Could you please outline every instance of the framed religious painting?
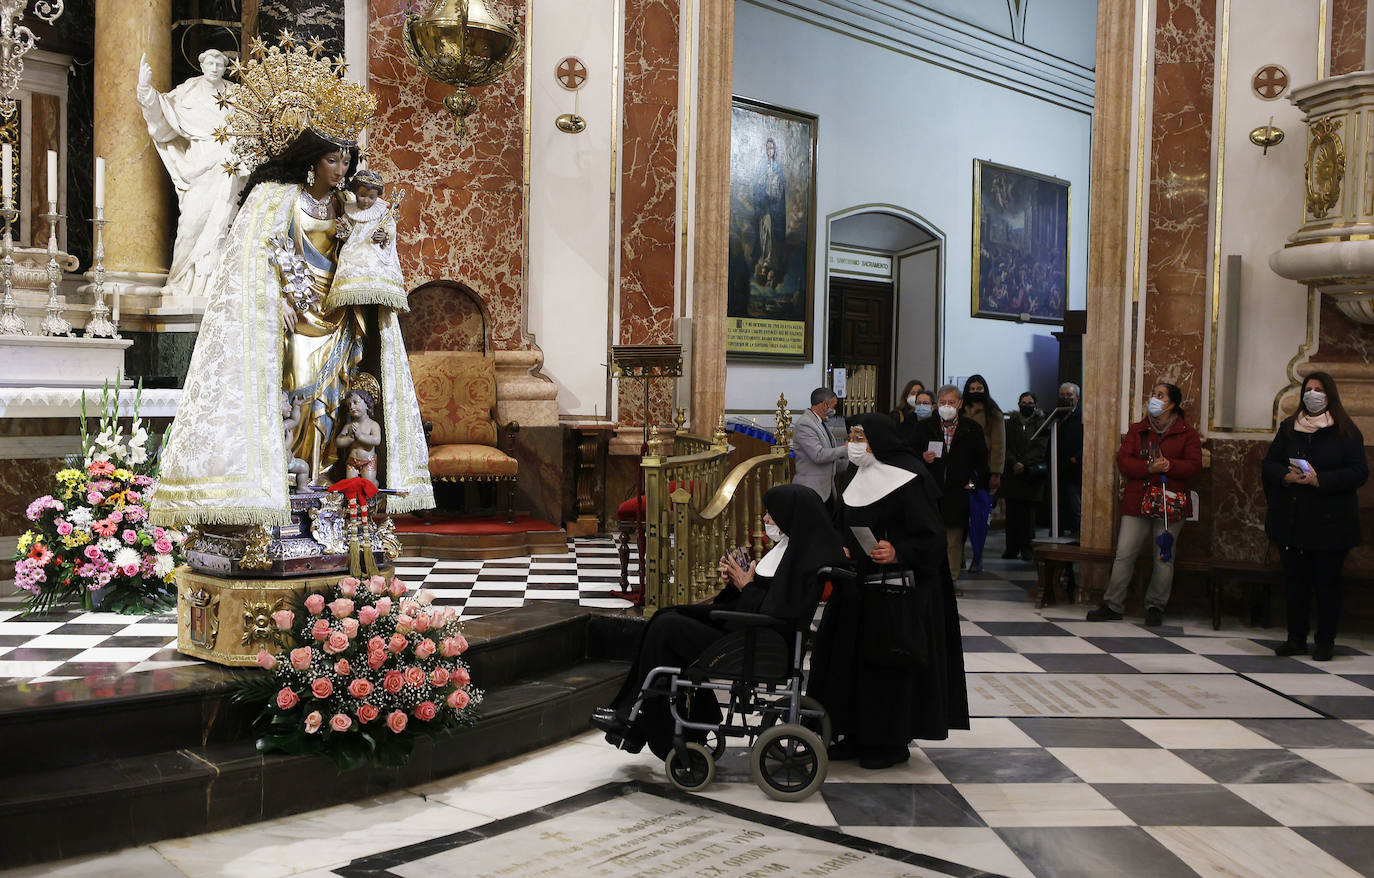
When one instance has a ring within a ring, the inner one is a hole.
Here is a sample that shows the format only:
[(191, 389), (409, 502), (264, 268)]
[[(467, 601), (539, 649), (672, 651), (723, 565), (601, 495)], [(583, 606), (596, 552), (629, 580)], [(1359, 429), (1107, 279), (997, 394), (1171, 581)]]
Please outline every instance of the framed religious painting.
[(975, 159), (974, 166), (973, 260), (972, 271), (972, 316), (1029, 322), (1062, 324), (1067, 300), (1070, 184), (1065, 180)]
[(731, 359), (811, 362), (814, 312), (816, 221), (815, 170), (817, 116), (736, 97), (732, 105), (727, 332), (727, 354)]

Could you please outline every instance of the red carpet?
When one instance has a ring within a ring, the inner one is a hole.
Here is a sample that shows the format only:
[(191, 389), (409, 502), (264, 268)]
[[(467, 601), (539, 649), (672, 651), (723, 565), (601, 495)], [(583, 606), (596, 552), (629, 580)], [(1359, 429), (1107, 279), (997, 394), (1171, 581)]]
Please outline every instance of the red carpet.
[(457, 535), (481, 535), (557, 531), (562, 530), (557, 526), (530, 516), (517, 514), (513, 522), (507, 522), (505, 515), (458, 517), (435, 517), (430, 524), (416, 516), (395, 516), (397, 533), (423, 533)]

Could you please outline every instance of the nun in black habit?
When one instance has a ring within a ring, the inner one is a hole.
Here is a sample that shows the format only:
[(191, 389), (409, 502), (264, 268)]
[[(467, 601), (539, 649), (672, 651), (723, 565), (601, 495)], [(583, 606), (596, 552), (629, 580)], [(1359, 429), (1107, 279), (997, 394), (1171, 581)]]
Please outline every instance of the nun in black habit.
[[(607, 741), (631, 752), (639, 752), (646, 743), (662, 759), (672, 750), (673, 721), (665, 696), (647, 696), (633, 725), (627, 719), (648, 672), (658, 666), (687, 667), (731, 628), (710, 618), (712, 609), (765, 614), (777, 618), (780, 626), (792, 629), (809, 624), (823, 588), (817, 581), (817, 571), (824, 566), (848, 566), (843, 545), (819, 496), (813, 489), (800, 485), (781, 485), (771, 489), (763, 496), (765, 529), (774, 546), (758, 561), (744, 569), (727, 557), (720, 560), (720, 571), (727, 583), (712, 603), (663, 608), (654, 614), (646, 625), (635, 660), (619, 693), (608, 707), (593, 711), (591, 723), (606, 732)], [(713, 700), (695, 698), (686, 713), (696, 722), (719, 722), (719, 707)]]
[[(837, 587), (827, 603), (813, 649), (808, 693), (827, 708), (837, 741), (830, 749), (831, 759), (859, 758), (861, 766), (877, 770), (908, 760), (911, 739), (944, 740), (951, 729), (970, 728), (962, 649), (953, 585), (946, 557), (944, 524), (938, 509), (939, 492), (923, 463), (900, 439), (890, 418), (868, 413), (851, 420), (850, 461), (839, 513), (846, 545), (859, 574), (859, 584)], [(915, 660), (903, 663), (884, 650), (883, 635), (891, 632), (894, 607), (910, 615), (900, 620), (923, 648)], [(897, 574), (904, 569), (913, 572), (915, 587), (908, 597), (894, 603), (863, 579), (878, 573)], [(878, 542), (866, 552), (853, 530), (866, 527)]]

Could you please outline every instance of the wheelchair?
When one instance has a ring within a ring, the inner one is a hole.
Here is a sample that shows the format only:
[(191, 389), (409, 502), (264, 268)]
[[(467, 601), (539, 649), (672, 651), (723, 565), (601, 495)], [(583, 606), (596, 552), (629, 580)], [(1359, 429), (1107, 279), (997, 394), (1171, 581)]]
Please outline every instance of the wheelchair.
[[(846, 568), (828, 567), (818, 569), (815, 596), (803, 621), (794, 626), (769, 615), (713, 609), (708, 618), (735, 628), (707, 647), (693, 663), (685, 668), (658, 666), (648, 672), (629, 714), (631, 723), (637, 718), (646, 696), (666, 696), (674, 725), (673, 747), (665, 761), (666, 776), (675, 787), (688, 792), (699, 792), (714, 781), (717, 759), (724, 753), (728, 737), (745, 738), (749, 743), (749, 764), (752, 781), (768, 796), (779, 801), (803, 801), (821, 787), (827, 773), (831, 723), (823, 705), (802, 693), (804, 663), (814, 612), (826, 582), (853, 581), (856, 575)], [(679, 706), (697, 697), (721, 701), (717, 693), (728, 693), (720, 723), (693, 722)], [(703, 733), (707, 743), (686, 739), (689, 731)]]

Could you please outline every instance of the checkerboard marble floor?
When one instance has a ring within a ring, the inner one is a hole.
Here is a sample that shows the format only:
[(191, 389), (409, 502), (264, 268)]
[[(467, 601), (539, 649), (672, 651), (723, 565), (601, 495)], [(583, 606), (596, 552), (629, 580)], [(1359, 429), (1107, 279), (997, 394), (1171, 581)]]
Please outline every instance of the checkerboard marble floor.
[[(970, 693), (979, 709), (971, 730), (913, 748), (910, 762), (882, 772), (865, 771), (852, 762), (834, 763), (821, 793), (800, 804), (771, 801), (750, 781), (744, 750), (730, 747), (705, 798), (944, 860), (965, 868), (948, 874), (1027, 876), (1374, 876), (1374, 642), (1347, 638), (1331, 663), (1272, 655), (1279, 629), (1213, 631), (1206, 620), (1170, 619), (1164, 628), (1146, 629), (1136, 618), (1117, 623), (1085, 623), (1081, 607), (1032, 608), (1025, 595), (1034, 575), (1026, 564), (989, 560), (984, 576), (963, 579), (960, 605)], [(13, 873), (19, 875), (231, 876), (330, 875), (358, 858), (505, 819), (620, 779), (664, 784), (663, 765), (646, 752), (634, 757), (611, 748), (590, 732), (565, 743), (472, 773), (377, 799), (106, 856)], [(515, 582), (517, 567), (447, 572), (453, 579), (435, 581), (432, 563), (428, 586), (455, 583), (450, 601), (486, 597), (483, 584)], [(531, 582), (526, 597), (552, 584), (576, 588), (578, 599), (600, 600), (578, 582)], [(539, 570), (545, 563), (520, 563), (530, 576), (570, 576)], [(341, 834), (342, 825), (369, 829)]]
[[(116, 676), (197, 663), (175, 652), (177, 629), (174, 613), (142, 617), (66, 609), (22, 617), (18, 597), (0, 598), (0, 686), (37, 683), (96, 676)], [(575, 601), (584, 607), (625, 608), (632, 604), (621, 596), (619, 552), (610, 538), (569, 539), (567, 553), (482, 561), (454, 561), (408, 556), (396, 561), (396, 574), (413, 588), (428, 587), (436, 593), (435, 604), (456, 606), (464, 619), (506, 608), (523, 606), (526, 601)], [(633, 546), (630, 567), (633, 585), (639, 567)]]

